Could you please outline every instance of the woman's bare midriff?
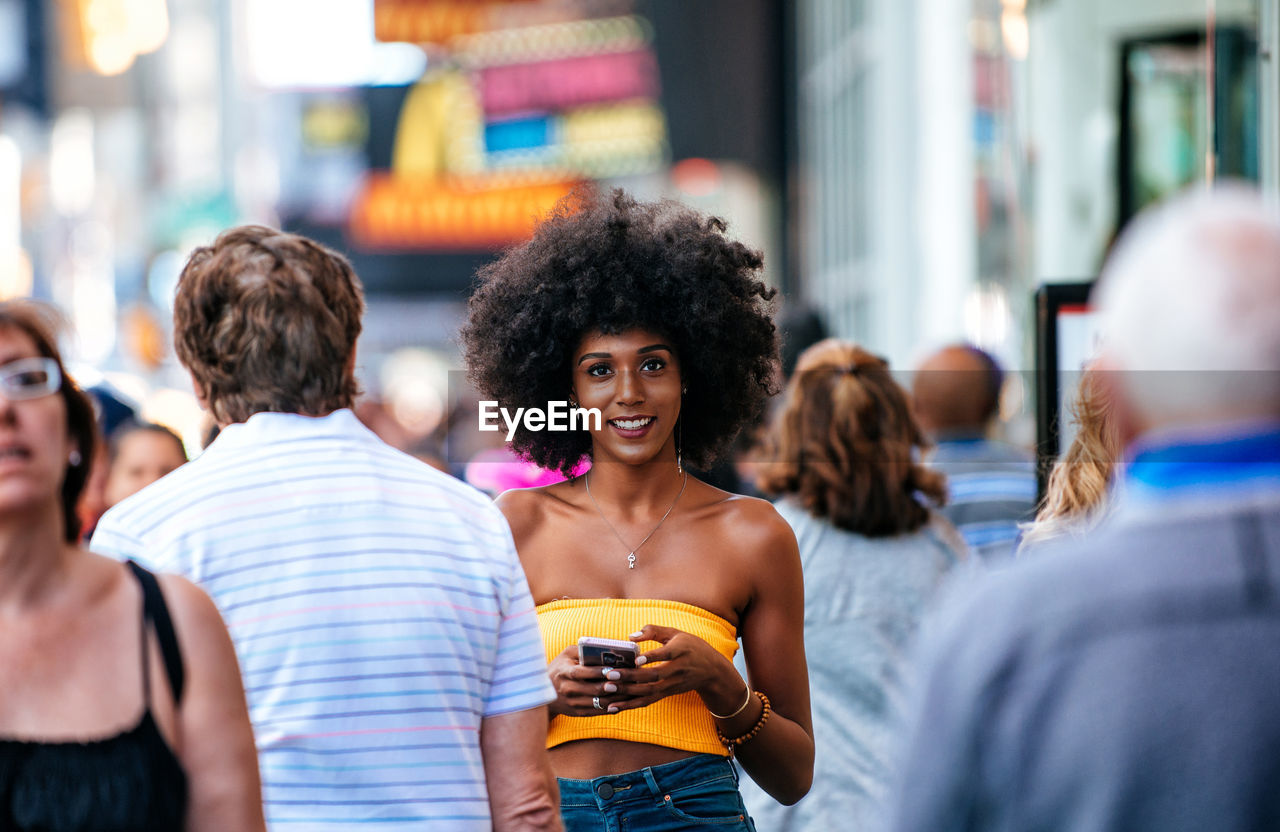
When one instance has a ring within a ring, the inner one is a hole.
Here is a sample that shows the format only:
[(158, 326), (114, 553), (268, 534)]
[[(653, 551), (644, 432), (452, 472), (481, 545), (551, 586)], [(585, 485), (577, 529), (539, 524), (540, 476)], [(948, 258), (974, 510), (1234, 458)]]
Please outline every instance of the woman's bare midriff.
[(692, 752), (639, 742), (609, 739), (574, 740), (548, 750), (554, 774), (559, 778), (585, 780), (603, 776), (620, 774), (644, 768), (674, 762), (696, 755)]

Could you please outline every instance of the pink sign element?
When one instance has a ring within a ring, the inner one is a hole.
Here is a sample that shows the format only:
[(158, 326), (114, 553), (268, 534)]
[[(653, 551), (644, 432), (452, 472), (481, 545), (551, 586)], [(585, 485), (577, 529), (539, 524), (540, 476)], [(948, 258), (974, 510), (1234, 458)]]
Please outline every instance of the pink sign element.
[(480, 94), (485, 113), (493, 115), (524, 111), (557, 111), (588, 104), (633, 98), (655, 98), (659, 91), (658, 72), (655, 56), (647, 49), (493, 67), (481, 70), (479, 76)]
[[(518, 456), (507, 446), (480, 451), (466, 466), (464, 478), (470, 485), (495, 495), (514, 488), (526, 488), (544, 486), (563, 481), (567, 478), (558, 471), (548, 470)], [(574, 476), (579, 476), (590, 469), (590, 461), (583, 459), (573, 470)]]

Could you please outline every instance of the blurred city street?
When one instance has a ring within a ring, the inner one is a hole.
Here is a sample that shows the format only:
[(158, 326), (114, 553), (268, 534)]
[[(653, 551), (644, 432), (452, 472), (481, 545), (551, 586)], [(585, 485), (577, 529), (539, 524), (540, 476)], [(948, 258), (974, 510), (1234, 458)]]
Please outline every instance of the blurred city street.
[[(998, 429), (1020, 445), (1036, 443), (1036, 400), (1072, 386), (1068, 380), (1037, 390), (1033, 370), (1075, 372), (1090, 352), (1091, 324), (1082, 300), (1064, 306), (1050, 365), (1037, 345), (1035, 291), (1044, 284), (1088, 285), (1119, 230), (1140, 208), (1191, 183), (1231, 177), (1277, 186), (1276, 4), (1268, 0), (697, 0), (0, 0), (0, 296), (45, 298), (66, 311), (76, 337), (70, 352), (77, 377), (180, 432), (192, 453), (200, 447), (201, 415), (169, 345), (173, 284), (188, 251), (234, 224), (261, 223), (309, 235), (348, 255), (365, 285), (369, 308), (358, 364), (364, 418), (395, 445), (460, 469), (477, 447), (446, 448), (445, 430), (466, 393), (454, 340), (474, 274), (574, 187), (624, 188), (642, 198), (669, 197), (728, 219), (731, 234), (764, 252), (766, 278), (782, 291), (781, 321), (795, 350), (822, 333), (855, 339), (906, 372), (937, 345), (962, 340), (982, 346), (1013, 371)], [(1042, 423), (1066, 404), (1042, 404)]]

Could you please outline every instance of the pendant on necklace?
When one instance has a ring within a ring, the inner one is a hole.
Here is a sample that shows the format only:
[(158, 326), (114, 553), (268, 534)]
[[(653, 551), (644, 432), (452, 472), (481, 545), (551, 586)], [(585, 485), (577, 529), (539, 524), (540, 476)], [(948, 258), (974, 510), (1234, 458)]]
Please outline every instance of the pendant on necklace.
[(636, 557), (634, 552), (630, 552), (628, 556), (629, 569), (635, 569)]

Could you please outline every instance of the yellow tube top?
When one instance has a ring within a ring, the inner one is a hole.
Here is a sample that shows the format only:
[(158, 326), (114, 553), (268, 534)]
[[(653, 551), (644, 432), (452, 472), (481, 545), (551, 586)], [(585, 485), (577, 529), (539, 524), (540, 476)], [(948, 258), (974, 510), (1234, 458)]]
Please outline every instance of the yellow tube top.
[[(538, 619), (549, 662), (584, 635), (624, 640), (648, 624), (675, 628), (703, 639), (728, 659), (732, 659), (737, 649), (736, 628), (726, 620), (699, 607), (680, 602), (648, 599), (572, 599), (554, 601), (537, 606)], [(687, 692), (665, 698), (646, 707), (590, 717), (555, 716), (549, 724), (547, 748), (583, 739), (616, 739), (647, 743), (693, 752), (727, 756), (727, 752), (716, 736), (714, 719), (696, 692)], [(644, 652), (660, 646), (655, 642), (641, 642), (639, 649)]]

